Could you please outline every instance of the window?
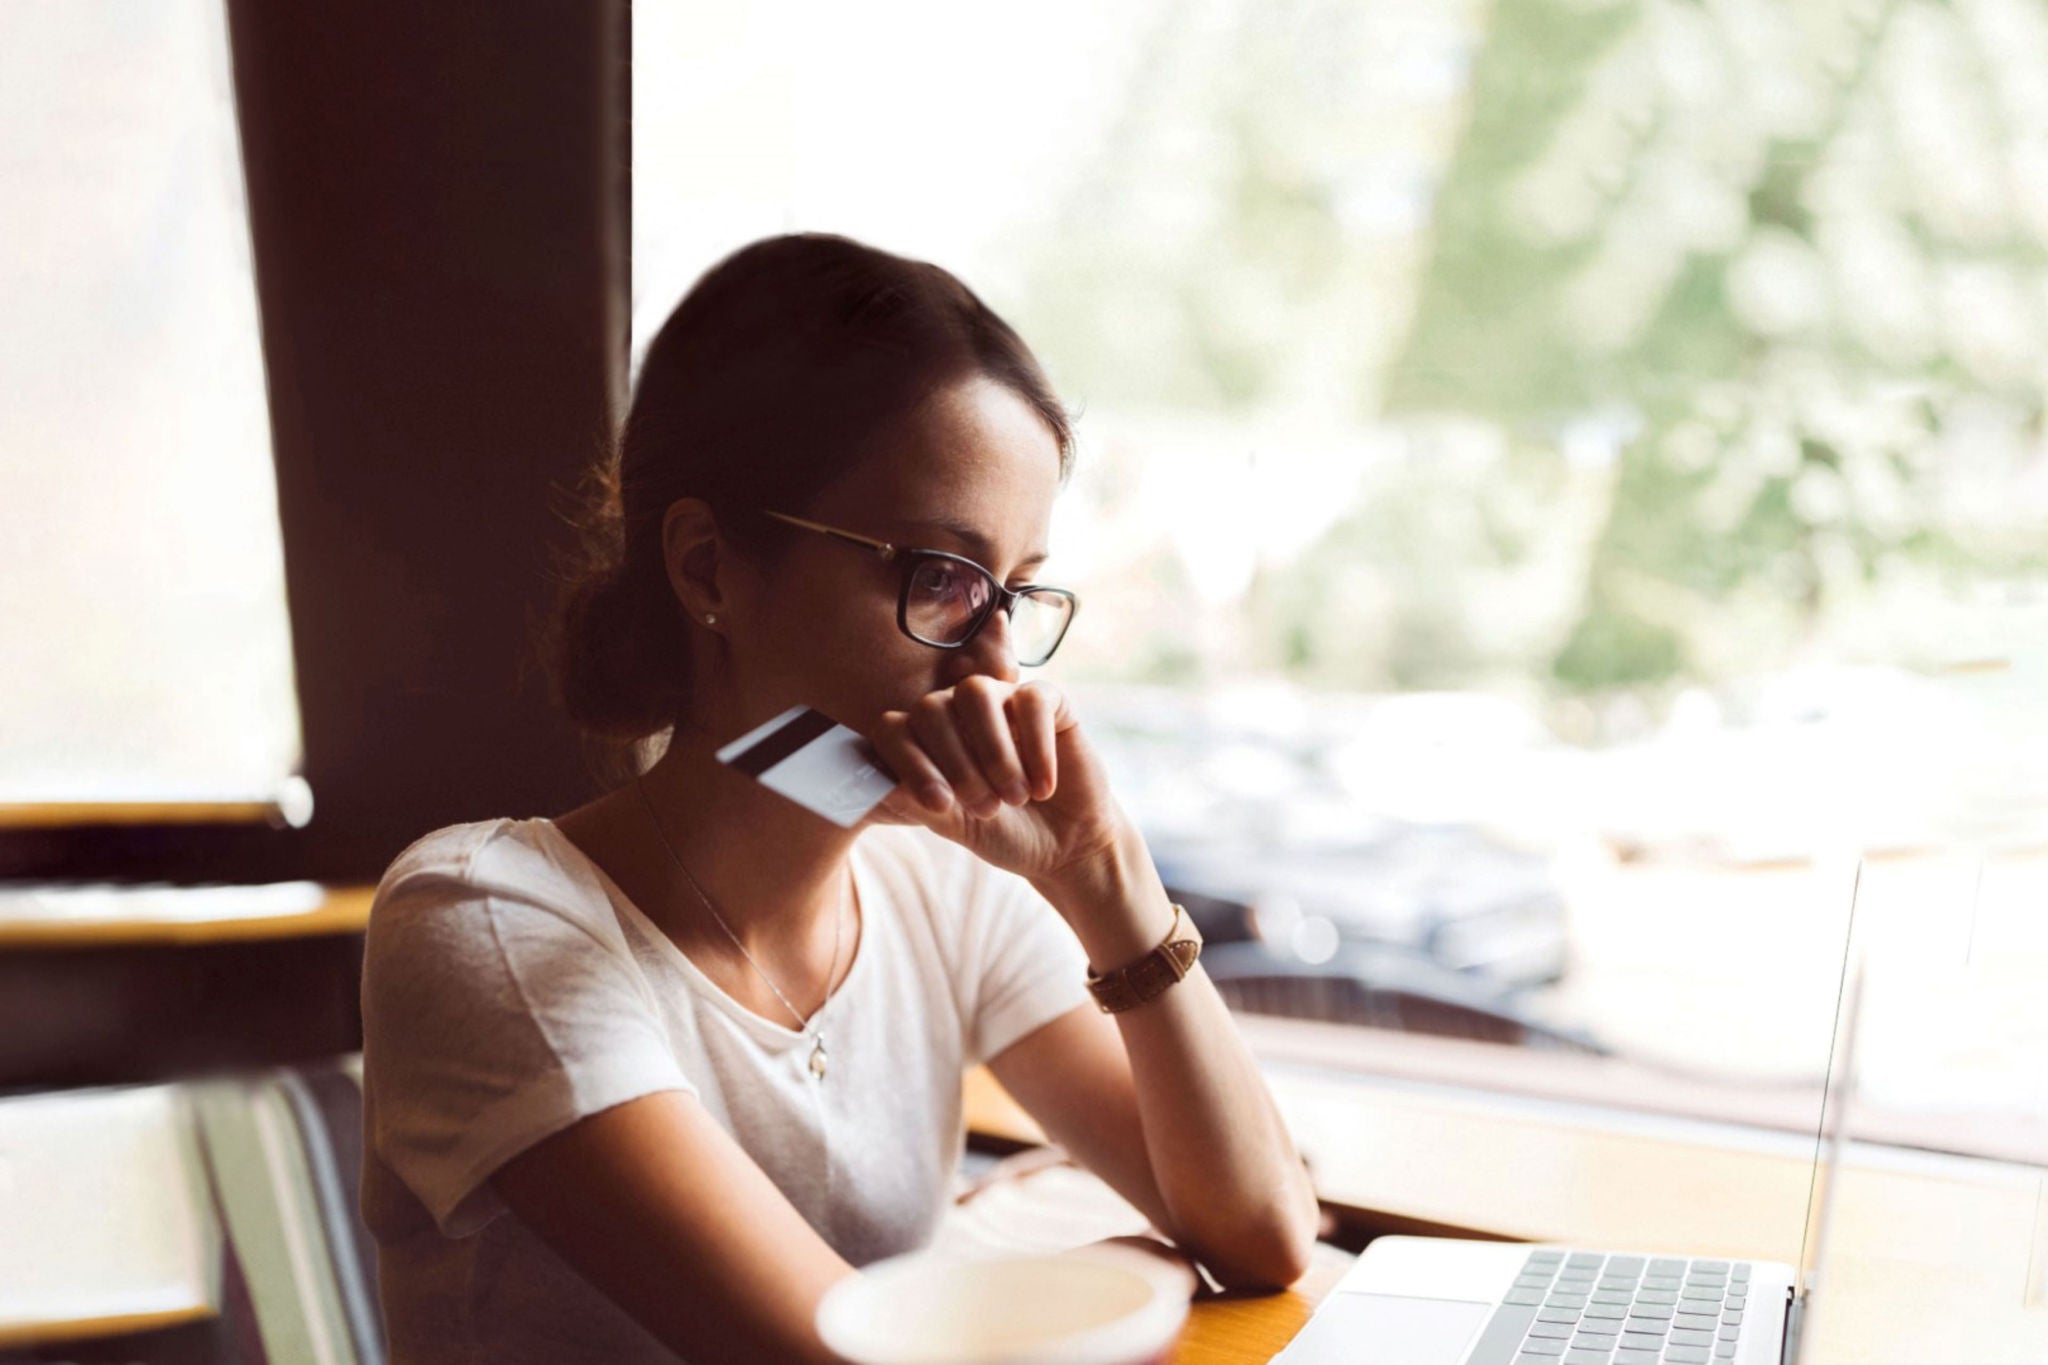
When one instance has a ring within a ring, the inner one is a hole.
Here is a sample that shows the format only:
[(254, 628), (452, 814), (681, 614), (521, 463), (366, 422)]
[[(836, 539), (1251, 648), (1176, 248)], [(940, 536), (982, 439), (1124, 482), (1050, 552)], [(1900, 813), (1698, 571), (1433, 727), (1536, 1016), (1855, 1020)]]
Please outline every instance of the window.
[(63, 3), (10, 4), (0, 58), (0, 156), (8, 190), (0, 199), (8, 306), (0, 339), (0, 672), (0, 802), (7, 805), (301, 803), (299, 729), (252, 265), (223, 9), (218, 0)]
[[(1770, 5), (1345, 3), (1272, 8), (1247, 4), (749, 10), (666, 2), (635, 6), (635, 354), (700, 271), (745, 240), (794, 227), (836, 230), (953, 268), (1020, 329), (1081, 419), (1082, 464), (1054, 520), (1053, 563), (1090, 605), (1052, 672), (1077, 691), (1170, 885), (1211, 897), (1207, 961), (1244, 973), (1246, 1002), (1530, 1044), (1469, 1072), (1503, 1084), (1812, 1129), (1856, 860), (1867, 859), (1858, 933), (1872, 952), (1860, 1129), (1873, 1137), (1988, 1155), (2048, 1159), (2037, 964), (2048, 892), (2048, 590), (2044, 276), (2048, 20), (2024, 6), (1911, 4), (1792, 17)], [(1569, 1059), (1589, 1047), (1637, 1064), (1634, 1082), (1597, 1088)], [(1400, 1039), (1362, 1027), (1351, 1051), (1393, 1067)]]

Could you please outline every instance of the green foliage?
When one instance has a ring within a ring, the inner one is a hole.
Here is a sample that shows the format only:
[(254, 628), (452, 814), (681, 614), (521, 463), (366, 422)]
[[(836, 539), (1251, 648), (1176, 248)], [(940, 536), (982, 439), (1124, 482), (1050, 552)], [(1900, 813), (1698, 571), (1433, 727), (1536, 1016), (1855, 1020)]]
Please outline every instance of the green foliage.
[(1590, 692), (1657, 684), (1679, 672), (1685, 664), (1683, 645), (1675, 631), (1639, 618), (1624, 606), (1602, 602), (1584, 613), (1552, 663), (1554, 677), (1572, 691)]
[(1466, 132), (1435, 198), (1435, 250), (1411, 334), (1387, 381), (1386, 406), (1391, 411), (1457, 411), (1523, 417), (1581, 410), (1599, 403), (1604, 385), (1600, 368), (1556, 339), (1556, 321), (1565, 282), (1590, 259), (1596, 242), (1554, 244), (1537, 241), (1520, 225), (1508, 193), (1515, 176), (1542, 152), (1558, 123), (1584, 97), (1585, 77), (1599, 57), (1634, 25), (1630, 6), (1597, 8), (1548, 0), (1519, 0), (1495, 6), (1490, 32), (1473, 71), (1473, 98)]
[[(1298, 562), (1256, 575), (1241, 618), (1250, 656), (1314, 686), (1462, 686), (1541, 676), (1563, 694), (1657, 688), (1766, 665), (1875, 601), (1883, 585), (1946, 574), (1962, 580), (2048, 563), (2033, 527), (1999, 524), (1957, 491), (2008, 478), (2041, 442), (2048, 327), (2035, 304), (2004, 351), (1978, 344), (1943, 291), (1990, 271), (2014, 298), (2038, 300), (2048, 252), (2009, 165), (2025, 130), (2004, 131), (2019, 80), (1983, 13), (1916, 0), (1818, 0), (1777, 14), (1647, 0), (1516, 0), (1491, 6), (1469, 71), (1466, 117), (1429, 203), (1429, 251), (1408, 326), (1389, 360), (1393, 324), (1363, 344), (1388, 289), (1369, 257), (1388, 229), (1346, 224), (1345, 207), (1376, 189), (1373, 156), (1414, 147), (1435, 113), (1378, 142), (1358, 92), (1383, 54), (1359, 45), (1385, 33), (1345, 0), (1274, 0), (1231, 10), (1164, 4), (1121, 114), (1064, 199), (1010, 245), (1025, 274), (1014, 319), (1081, 398), (1124, 411), (1245, 415), (1305, 403), (1412, 439), (1408, 462), (1367, 479), (1361, 498)], [(1157, 639), (1134, 640), (1119, 667), (1150, 679), (1186, 678), (1202, 665), (1176, 625), (1160, 618)], [(1964, 175), (1924, 165), (1926, 109), (1956, 111), (1942, 144)], [(2007, 187), (2003, 229), (1991, 231), (1982, 202), (1944, 201), (1963, 182)]]
[[(2003, 389), (2026, 427), (2038, 429), (2043, 404), (2036, 379), (2015, 387), (1940, 348), (1909, 362), (1877, 356), (1850, 316), (1860, 301), (1839, 292), (1850, 274), (1820, 203), (1843, 215), (1840, 166), (1826, 201), (1817, 182), (1841, 138), (1862, 138), (1850, 155), (1868, 158), (1890, 92), (1874, 83), (1893, 5), (1865, 29), (1813, 27), (1815, 50), (1847, 33), (1856, 61), (1787, 61), (1822, 111), (1806, 132), (1767, 136), (1739, 191), (1747, 225), (1720, 243), (1687, 248), (1640, 323), (1607, 335), (1586, 300), (1628, 307), (1630, 290), (1659, 275), (1658, 244), (1694, 232), (1681, 206), (1645, 237), (1660, 207), (1646, 176), (1701, 147), (1730, 148), (1709, 115), (1657, 83), (1669, 63), (1639, 61), (1622, 80), (1597, 81), (1600, 64), (1653, 44), (1660, 11), (1642, 2), (1595, 8), (1534, 0), (1500, 7), (1474, 80), (1469, 130), (1446, 177), (1437, 214), (1437, 243), (1413, 330), (1391, 376), (1387, 404), (1394, 413), (1459, 411), (1534, 435), (1593, 409), (1620, 407), (1641, 419), (1635, 437), (1616, 453), (1606, 522), (1595, 544), (1578, 618), (1552, 657), (1549, 672), (1568, 691), (1651, 686), (1709, 669), (1696, 645), (1728, 628), (1716, 615), (1739, 596), (1753, 612), (1774, 601), (1809, 639), (1822, 631), (1836, 602), (1865, 590), (1888, 561), (1997, 572), (2044, 562), (2039, 544), (1994, 543), (1955, 521), (1940, 492), (1956, 473), (1925, 457), (1978, 394)], [(1518, 205), (1541, 161), (1551, 184), (1597, 186), (1602, 205), (1582, 235), (1545, 236)], [(1964, 252), (1925, 229), (1930, 214), (1901, 187), (1896, 222), (1931, 262), (1982, 258), (1982, 242)], [(1629, 148), (1622, 160), (1573, 162), (1565, 129), (1592, 121)], [(1873, 436), (1842, 413), (1896, 406), (1899, 390), (1923, 394), (1918, 415)], [(1774, 315), (1804, 264), (1823, 278), (1820, 316)], [(1992, 258), (2024, 262), (2041, 254), (2037, 241), (1999, 243)], [(1762, 280), (1745, 306), (1733, 274), (1745, 267)], [(1726, 116), (1757, 124), (1765, 115), (1735, 104)], [(1731, 54), (1699, 58), (1739, 74)], [(1678, 433), (1691, 445), (1684, 460), (1672, 455)]]

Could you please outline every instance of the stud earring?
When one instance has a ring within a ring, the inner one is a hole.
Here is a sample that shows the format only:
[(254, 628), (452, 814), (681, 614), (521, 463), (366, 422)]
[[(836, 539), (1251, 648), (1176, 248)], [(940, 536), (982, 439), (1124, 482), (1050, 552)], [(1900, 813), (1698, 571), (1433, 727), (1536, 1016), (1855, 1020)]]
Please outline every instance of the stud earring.
[(704, 617), (706, 624), (714, 624), (717, 619), (716, 613), (710, 613)]

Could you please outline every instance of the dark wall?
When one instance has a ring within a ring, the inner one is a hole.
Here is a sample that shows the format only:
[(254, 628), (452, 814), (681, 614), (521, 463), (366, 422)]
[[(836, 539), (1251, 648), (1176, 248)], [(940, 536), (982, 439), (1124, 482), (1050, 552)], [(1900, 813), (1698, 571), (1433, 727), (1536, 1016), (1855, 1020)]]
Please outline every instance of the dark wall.
[(197, 945), (107, 945), (0, 952), (0, 1091), (156, 1081), (225, 1070), (306, 1062), (360, 1049), (362, 1034), (359, 995), (364, 941), (360, 933), (278, 939), (249, 938)]
[(372, 880), (407, 842), (445, 822), (561, 812), (594, 794), (574, 737), (550, 707), (528, 641), (549, 593), (545, 548), (562, 540), (561, 498), (623, 407), (627, 343), (628, 6), (621, 0), (511, 6), (477, 3), (307, 5), (228, 0), (251, 213), (297, 674), (315, 816), (307, 830), (159, 828), (7, 832), (0, 842), (0, 876)]

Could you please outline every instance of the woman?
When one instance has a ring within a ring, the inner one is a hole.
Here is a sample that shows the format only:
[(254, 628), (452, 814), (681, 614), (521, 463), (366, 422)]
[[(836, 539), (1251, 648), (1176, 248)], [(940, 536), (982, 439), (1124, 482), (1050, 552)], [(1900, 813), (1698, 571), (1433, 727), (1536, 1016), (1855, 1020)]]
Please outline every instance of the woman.
[[(829, 234), (756, 241), (706, 272), (650, 346), (617, 454), (600, 463), (584, 568), (569, 580), (549, 647), (559, 701), (586, 734), (622, 744), (667, 740), (652, 768), (561, 817), (456, 824), (416, 840), (385, 873), (370, 917), (364, 979), (366, 1127), (364, 1214), (380, 1245), (380, 1286), (397, 1361), (833, 1360), (812, 1329), (819, 1297), (858, 1266), (929, 1242), (959, 1158), (962, 1069), (983, 1062), (1048, 1132), (1226, 1286), (1287, 1286), (1303, 1272), (1318, 1220), (1312, 1188), (1261, 1078), (1200, 965), (1155, 974), (1155, 995), (1096, 996), (1088, 985), (1189, 934), (1062, 693), (1017, 673), (1055, 648), (1073, 614), (1058, 590), (1025, 592), (1043, 561), (1052, 503), (1071, 471), (1072, 432), (1038, 364), (1012, 330), (948, 272)], [(800, 703), (857, 729), (900, 783), (856, 828), (842, 828), (716, 760), (718, 747)]]

